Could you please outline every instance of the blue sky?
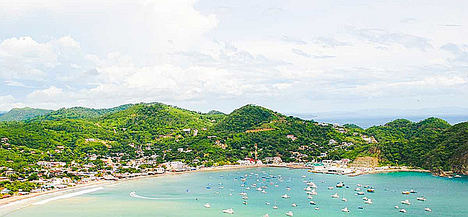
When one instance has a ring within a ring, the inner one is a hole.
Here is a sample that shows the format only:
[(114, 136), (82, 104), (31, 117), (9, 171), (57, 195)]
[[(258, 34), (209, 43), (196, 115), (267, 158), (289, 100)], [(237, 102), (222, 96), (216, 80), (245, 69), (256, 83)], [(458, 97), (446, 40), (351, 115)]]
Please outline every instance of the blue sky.
[(158, 101), (200, 111), (216, 109), (226, 112), (248, 103), (259, 104), (282, 112), (299, 113), (377, 109), (406, 109), (468, 107), (468, 1), (377, 1), (373, 0), (357, 1), (313, 1), (256, 0), (244, 1), (202, 0), (100, 0), (63, 1), (3, 0), (0, 4), (0, 111), (23, 106), (55, 109), (63, 107), (80, 106), (100, 108), (129, 103)]

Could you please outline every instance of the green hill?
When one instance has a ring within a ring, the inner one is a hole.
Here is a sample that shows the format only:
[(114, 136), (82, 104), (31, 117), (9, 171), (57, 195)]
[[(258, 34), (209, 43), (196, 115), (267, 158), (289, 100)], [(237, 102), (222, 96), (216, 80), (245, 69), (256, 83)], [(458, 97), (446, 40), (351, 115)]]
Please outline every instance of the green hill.
[[(263, 107), (248, 104), (228, 114), (213, 113), (201, 113), (159, 103), (122, 105), (108, 109), (94, 109), (79, 107), (58, 110), (23, 122), (0, 122), (0, 138), (6, 138), (7, 144), (0, 144), (0, 165), (20, 169), (29, 167), (39, 160), (47, 160), (83, 163), (90, 163), (89, 156), (94, 155), (104, 158), (117, 156), (124, 161), (132, 159), (151, 156), (158, 162), (180, 160), (193, 165), (220, 165), (233, 162), (246, 157), (257, 157), (262, 160), (267, 157), (280, 156), (285, 162), (304, 162), (321, 159), (355, 158), (361, 156), (378, 156), (382, 164), (405, 165), (425, 168), (435, 170), (445, 170), (466, 171), (467, 160), (468, 122), (451, 126), (442, 119), (430, 118), (416, 123), (402, 119), (393, 121), (381, 126), (377, 126), (364, 130), (353, 125), (337, 126), (329, 124), (323, 124), (290, 116), (286, 116)], [(377, 143), (367, 138), (376, 138)], [(318, 157), (325, 152), (327, 157)]]
[(30, 108), (27, 107), (23, 108), (14, 108), (7, 112), (0, 115), (0, 121), (20, 121), (27, 120), (32, 118), (50, 113), (53, 110), (40, 109)]

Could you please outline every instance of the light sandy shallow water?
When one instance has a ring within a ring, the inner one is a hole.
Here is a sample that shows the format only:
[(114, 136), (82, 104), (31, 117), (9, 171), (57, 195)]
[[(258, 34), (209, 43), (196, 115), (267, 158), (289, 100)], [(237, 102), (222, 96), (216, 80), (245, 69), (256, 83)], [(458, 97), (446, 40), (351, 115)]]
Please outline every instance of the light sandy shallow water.
[[(354, 177), (318, 174), (313, 174), (303, 170), (293, 170), (282, 168), (255, 168), (249, 169), (184, 174), (177, 176), (168, 176), (135, 180), (123, 182), (113, 185), (106, 185), (101, 188), (91, 188), (84, 192), (39, 199), (26, 208), (20, 209), (0, 215), (11, 217), (25, 217), (35, 216), (42, 217), (85, 216), (89, 217), (116, 216), (165, 216), (169, 217), (196, 216), (231, 216), (222, 212), (223, 209), (232, 208), (235, 212), (232, 216), (262, 216), (267, 213), (271, 216), (286, 216), (285, 212), (292, 211), (297, 216), (325, 216), (329, 217), (340, 216), (468, 216), (468, 181), (466, 177), (454, 179), (435, 177), (427, 173), (404, 172), (366, 175)], [(318, 195), (314, 196), (312, 200), (316, 202), (316, 206), (310, 205), (304, 190), (306, 186), (305, 181), (313, 181), (317, 186)], [(357, 184), (369, 185), (375, 188), (376, 193), (367, 193), (363, 196), (356, 196), (354, 190)], [(335, 186), (338, 181), (342, 181), (350, 188), (328, 190), (328, 186)], [(244, 204), (239, 192), (246, 192), (248, 196), (247, 205)], [(415, 189), (417, 194), (402, 195), (401, 191)], [(403, 214), (393, 207), (397, 205), (406, 209), (407, 213)], [(363, 200), (364, 196), (372, 199), (373, 205), (365, 204)], [(412, 204), (407, 206), (399, 202), (408, 198)], [(265, 194), (255, 189), (262, 186), (267, 186)], [(416, 197), (424, 195), (428, 201), (417, 201)], [(341, 199), (335, 199), (330, 196), (335, 193), (339, 193)], [(340, 212), (343, 207), (348, 207), (349, 213)], [(285, 193), (292, 197), (288, 199), (280, 198)], [(211, 208), (203, 208), (204, 203), (210, 203)], [(424, 207), (429, 207), (434, 211), (430, 212), (424, 211)], [(347, 198), (347, 202), (341, 201), (342, 196)], [(273, 205), (277, 205), (279, 209), (272, 209)], [(246, 182), (242, 181), (241, 177), (246, 177)], [(291, 203), (296, 203), (298, 207), (293, 207)], [(249, 191), (244, 188), (250, 186)], [(357, 209), (360, 205), (364, 209)], [(264, 203), (269, 201), (270, 205)], [(245, 183), (245, 187), (240, 186)]]

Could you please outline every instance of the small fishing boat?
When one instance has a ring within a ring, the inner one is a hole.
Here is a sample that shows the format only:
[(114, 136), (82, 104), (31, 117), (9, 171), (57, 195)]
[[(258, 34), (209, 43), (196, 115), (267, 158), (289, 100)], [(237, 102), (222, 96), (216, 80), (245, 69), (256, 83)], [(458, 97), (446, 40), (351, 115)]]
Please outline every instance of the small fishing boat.
[(306, 198), (311, 199), (312, 199), (314, 198), (310, 195)]
[(361, 198), (365, 201), (369, 199), (366, 197)]
[(371, 188), (367, 189), (367, 192), (372, 193), (376, 192), (375, 191), (375, 189)]
[(337, 183), (336, 187), (338, 188), (342, 188), (344, 185), (344, 183), (342, 182), (338, 182), (340, 183)]
[(426, 201), (426, 198), (423, 196), (419, 197), (417, 197), (417, 200), (420, 201)]
[(357, 195), (364, 195), (364, 192), (357, 192)]
[(394, 206), (395, 209), (399, 209), (399, 206)]
[(408, 212), (404, 209), (400, 209), (399, 212), (405, 213)]
[(207, 203), (203, 205), (205, 206), (203, 207), (207, 208), (211, 208), (211, 205), (208, 203)]
[(458, 175), (458, 174), (453, 177), (455, 178), (461, 178), (461, 175)]
[(285, 213), (287, 216), (293, 216), (293, 212), (291, 211), (289, 211)]
[(309, 185), (308, 187), (304, 188), (304, 191), (312, 191), (312, 189)]
[(266, 205), (270, 205), (270, 202), (265, 202)]
[(431, 209), (426, 207), (424, 210), (428, 212), (432, 212), (432, 210)]
[(243, 201), (243, 204), (246, 205), (247, 205), (247, 201)]
[(365, 209), (361, 206), (359, 206), (358, 209)]
[(361, 191), (361, 187), (360, 189), (359, 187), (354, 190), (355, 191)]
[(293, 203), (292, 204), (291, 206), (293, 207), (297, 207), (297, 204)]
[(273, 209), (278, 209), (278, 207), (277, 206), (273, 206)]
[(232, 214), (234, 214), (234, 210), (231, 208), (227, 209), (222, 210), (223, 213)]
[(407, 199), (403, 201), (400, 202), (403, 204), (410, 205), (411, 204), (409, 200)]
[(346, 207), (340, 210), (343, 212), (350, 212), (348, 208)]
[(331, 195), (332, 198), (339, 198), (339, 196), (336, 192), (335, 194)]
[(342, 201), (347, 202), (347, 199), (346, 198), (342, 198)]
[(313, 209), (318, 210), (319, 210), (319, 207), (316, 207)]
[(312, 182), (308, 182), (307, 185), (313, 188), (317, 188), (316, 184)]
[(410, 192), (408, 191), (403, 191), (402, 194), (410, 194)]
[(415, 190), (411, 189), (410, 192), (411, 193), (417, 193)]
[(335, 187), (330, 187), (332, 186), (328, 187), (328, 190), (333, 190), (334, 188)]
[(371, 199), (367, 199), (369, 200), (364, 201), (364, 203), (368, 204), (372, 204), (373, 203)]
[(281, 197), (285, 199), (290, 198), (290, 196), (286, 194), (282, 195)]
[(312, 205), (316, 205), (317, 204), (313, 201), (308, 202)]

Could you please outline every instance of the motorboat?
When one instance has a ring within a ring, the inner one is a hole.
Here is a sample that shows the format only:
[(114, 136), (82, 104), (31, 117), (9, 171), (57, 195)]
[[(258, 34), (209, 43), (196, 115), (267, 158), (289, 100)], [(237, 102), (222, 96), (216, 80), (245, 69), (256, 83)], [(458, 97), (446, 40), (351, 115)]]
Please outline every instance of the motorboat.
[(336, 186), (337, 188), (341, 188), (344, 187), (344, 183), (343, 182), (339, 182)]
[(358, 209), (365, 209), (361, 206), (359, 206)]
[(297, 204), (293, 203), (292, 204), (291, 206), (293, 207), (297, 207)]
[(367, 192), (372, 193), (376, 192), (375, 191), (375, 189), (371, 188), (367, 189)]
[(281, 197), (285, 199), (290, 198), (290, 196), (286, 194), (282, 195)]
[(211, 205), (208, 203), (207, 203), (203, 205), (205, 206), (203, 207), (207, 208), (211, 208)]
[(265, 202), (266, 205), (270, 205), (270, 202)]
[(350, 212), (348, 208), (346, 207), (340, 210), (343, 212)]
[(222, 210), (223, 213), (232, 214), (234, 214), (234, 210), (231, 208), (227, 209)]
[(432, 212), (432, 210), (431, 209), (426, 207), (424, 210), (428, 212)]
[(313, 209), (318, 210), (319, 210), (319, 207), (316, 207)]
[(316, 184), (312, 182), (308, 182), (307, 185), (313, 188), (317, 188)]
[(364, 195), (364, 192), (357, 192), (357, 195)]
[(289, 216), (293, 216), (294, 215), (292, 211), (289, 211), (285, 213), (287, 214), (285, 215)]
[(400, 202), (403, 204), (410, 205), (411, 204), (409, 200), (407, 199), (403, 201)]
[(314, 198), (310, 195), (306, 198), (311, 199), (312, 199)]
[(247, 205), (247, 201), (243, 201), (243, 204), (246, 205)]
[(410, 192), (411, 193), (417, 193), (415, 190), (411, 189)]
[(359, 187), (354, 190), (355, 191), (361, 191), (361, 187), (360, 189)]
[(347, 202), (347, 199), (346, 198), (342, 198), (342, 201)]
[(269, 214), (265, 214), (265, 215), (262, 216), (264, 217), (269, 217)]
[(410, 191), (403, 191), (402, 194), (410, 194)]
[(399, 209), (399, 206), (394, 206), (395, 209)]
[(327, 190), (333, 190), (335, 188), (331, 186), (327, 188), (329, 189)]
[(408, 212), (404, 209), (400, 209), (399, 212), (405, 213)]
[(419, 197), (417, 197), (417, 200), (420, 201), (426, 201), (426, 198), (423, 196)]
[(273, 209), (277, 209), (279, 208), (275, 205), (274, 207), (273, 205)]
[(339, 198), (339, 196), (336, 192), (335, 194), (331, 195), (332, 198)]
[(372, 204), (373, 203), (371, 199), (367, 199), (369, 200), (364, 201), (364, 203), (368, 204)]
[(365, 201), (369, 199), (366, 197), (361, 198)]
[(313, 201), (308, 202), (312, 205), (316, 205), (317, 204)]
[(453, 177), (455, 178), (461, 178), (461, 175), (458, 175), (458, 174)]

